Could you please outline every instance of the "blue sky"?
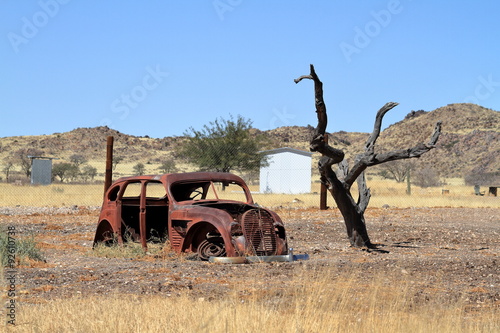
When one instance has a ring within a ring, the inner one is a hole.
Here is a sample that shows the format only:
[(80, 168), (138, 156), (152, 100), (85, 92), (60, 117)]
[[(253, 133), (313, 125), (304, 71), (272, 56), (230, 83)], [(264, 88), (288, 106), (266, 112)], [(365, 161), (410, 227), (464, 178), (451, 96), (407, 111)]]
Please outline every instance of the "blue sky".
[(0, 3), (0, 102), (2, 121), (0, 136), (35, 135), (69, 131), (75, 128), (105, 125), (127, 134), (157, 137), (180, 135), (191, 126), (198, 129), (216, 118), (239, 114), (252, 120), (254, 127), (264, 130), (284, 126), (316, 124), (312, 81), (303, 81), (297, 86), (292, 79), (309, 72), (309, 64), (313, 63), (324, 85), (330, 131), (370, 132), (376, 111), (386, 102), (393, 101), (401, 103), (386, 116), (384, 126), (397, 122), (412, 110), (432, 110), (450, 103), (471, 102), (500, 111), (500, 28), (499, 23), (500, 1), (432, 1), (428, 0), (340, 1), (265, 1), (233, 0), (181, 1), (95, 1), (70, 0), (4, 1)]

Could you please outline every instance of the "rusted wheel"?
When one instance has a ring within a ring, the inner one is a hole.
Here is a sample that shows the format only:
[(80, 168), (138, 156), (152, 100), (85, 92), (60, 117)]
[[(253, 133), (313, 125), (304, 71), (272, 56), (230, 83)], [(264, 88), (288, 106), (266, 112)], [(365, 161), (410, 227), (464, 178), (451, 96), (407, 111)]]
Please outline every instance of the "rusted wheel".
[(109, 246), (113, 245), (117, 243), (117, 238), (113, 231), (113, 230), (110, 224), (106, 221), (102, 221), (98, 226), (94, 240), (93, 247), (94, 247), (99, 243), (101, 243), (107, 246)]
[(214, 257), (218, 257), (225, 256), (226, 253), (225, 248), (223, 243), (211, 241), (209, 240), (203, 240), (198, 247), (197, 251), (198, 257), (202, 260), (206, 261), (207, 260), (212, 256)]
[(111, 231), (106, 231), (101, 235), (102, 240), (101, 242), (108, 246), (109, 246), (113, 245), (117, 243), (117, 238), (115, 234)]

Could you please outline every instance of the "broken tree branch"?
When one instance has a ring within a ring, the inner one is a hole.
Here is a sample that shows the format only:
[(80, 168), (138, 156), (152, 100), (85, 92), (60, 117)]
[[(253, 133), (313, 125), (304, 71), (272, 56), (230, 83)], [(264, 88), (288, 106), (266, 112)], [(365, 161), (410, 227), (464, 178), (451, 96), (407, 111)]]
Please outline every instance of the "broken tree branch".
[(296, 84), (300, 82), (301, 80), (306, 79), (312, 79), (314, 78), (310, 75), (303, 75), (296, 79), (294, 79), (294, 81)]
[(419, 142), (416, 146), (406, 149), (395, 150), (387, 153), (375, 154), (372, 148), (367, 150), (357, 158), (356, 162), (349, 174), (344, 181), (349, 184), (352, 184), (367, 167), (391, 161), (412, 158), (418, 158), (425, 153), (434, 148), (441, 133), (441, 121), (438, 121), (435, 126), (434, 131), (431, 136), (429, 143), (425, 144)]
[(349, 173), (349, 166), (347, 161), (345, 159), (338, 164), (339, 175), (340, 174), (342, 179), (345, 179)]
[(358, 206), (361, 211), (364, 212), (368, 206), (371, 195), (370, 189), (368, 188), (366, 184), (365, 173), (363, 172), (358, 178), (357, 185), (358, 183), (358, 189), (359, 195), (358, 202)]
[(343, 151), (332, 147), (325, 143), (324, 137), (326, 132), (327, 122), (326, 106), (323, 99), (323, 94), (322, 83), (319, 79), (314, 69), (314, 67), (311, 63), (310, 68), (310, 74), (301, 76), (293, 81), (297, 83), (304, 79), (310, 79), (314, 81), (315, 97), (315, 104), (318, 122), (314, 135), (310, 143), (310, 151), (318, 152), (332, 159), (331, 163), (328, 163), (330, 166), (343, 160), (344, 156), (344, 152)]
[(441, 131), (442, 121), (438, 121), (435, 126), (433, 133), (428, 144), (428, 146), (432, 146), (432, 148), (434, 148), (438, 140), (441, 133)]
[(384, 116), (387, 112), (399, 104), (395, 102), (388, 102), (377, 112), (373, 130), (365, 145), (365, 150), (371, 152), (373, 152), (374, 146), (376, 141), (380, 134), (382, 122)]

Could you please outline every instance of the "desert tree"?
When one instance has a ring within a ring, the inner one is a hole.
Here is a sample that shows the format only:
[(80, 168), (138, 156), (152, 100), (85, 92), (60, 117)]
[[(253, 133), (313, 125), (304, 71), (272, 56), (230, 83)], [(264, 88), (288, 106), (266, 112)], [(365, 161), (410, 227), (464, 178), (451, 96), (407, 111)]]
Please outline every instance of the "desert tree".
[(14, 167), (14, 163), (11, 158), (5, 158), (4, 161), (2, 169), (5, 175), (6, 182), (9, 182), (9, 178), (12, 171)]
[(162, 173), (174, 173), (179, 171), (179, 170), (176, 165), (174, 160), (173, 159), (169, 159), (164, 161), (163, 161), (159, 168), (157, 169)]
[(133, 166), (133, 171), (135, 175), (144, 175), (145, 171), (145, 165), (143, 163), (139, 162)]
[(97, 168), (94, 167), (90, 165), (85, 165), (82, 167), (81, 176), (85, 183), (89, 178), (92, 182), (97, 174)]
[(123, 161), (124, 159), (124, 157), (122, 156), (114, 156), (112, 162), (112, 169), (113, 171), (116, 170), (117, 165)]
[(86, 157), (84, 155), (78, 154), (74, 154), (70, 156), (70, 162), (79, 167), (80, 165), (84, 164), (88, 161)]
[(74, 182), (78, 179), (77, 178), (81, 176), (81, 172), (79, 166), (74, 164), (71, 164), (70, 168), (67, 171), (67, 177), (72, 181), (70, 182)]
[(67, 179), (72, 177), (75, 171), (75, 165), (71, 163), (65, 162), (61, 162), (59, 163), (55, 163), (52, 168), (52, 177), (55, 178), (56, 176), (59, 177), (60, 181), (63, 182)]
[[(364, 152), (356, 156), (351, 169), (344, 159), (344, 152), (327, 144), (325, 140), (327, 121), (326, 106), (323, 97), (323, 85), (316, 73), (313, 65), (310, 65), (310, 74), (301, 76), (293, 81), (298, 83), (305, 79), (314, 80), (315, 104), (318, 122), (310, 142), (310, 151), (322, 153), (318, 166), (322, 183), (326, 185), (343, 217), (346, 227), (349, 240), (352, 246), (372, 248), (377, 248), (370, 240), (366, 227), (364, 214), (370, 199), (370, 190), (367, 186), (364, 172), (368, 167), (392, 161), (418, 157), (434, 148), (441, 133), (441, 122), (436, 123), (434, 130), (428, 143), (418, 143), (413, 147), (391, 151), (386, 153), (377, 153), (375, 149), (375, 143), (380, 134), (383, 116), (398, 104), (393, 102), (386, 103), (376, 114), (374, 128), (367, 140), (364, 147)], [(351, 187), (356, 180), (358, 185), (358, 198), (356, 201), (351, 193)], [(332, 168), (333, 164), (338, 164), (338, 176)]]
[(415, 170), (412, 175), (412, 182), (416, 185), (423, 188), (430, 187), (434, 187), (442, 185), (438, 171), (434, 168), (427, 166), (423, 167)]
[(396, 182), (400, 183), (404, 182), (409, 175), (410, 171), (414, 169), (414, 162), (407, 160), (395, 160), (383, 164), (380, 167), (381, 170), (379, 174), (383, 177), (387, 179), (392, 179), (396, 180)]
[(258, 170), (262, 164), (266, 164), (266, 158), (260, 151), (264, 143), (264, 138), (260, 135), (255, 133), (251, 133), (252, 123), (250, 120), (238, 115), (236, 119), (231, 116), (229, 120), (219, 118), (205, 126), (200, 130), (196, 130), (191, 127), (184, 134), (187, 138), (186, 142), (181, 146), (177, 152), (178, 155), (183, 157), (203, 171), (229, 172), (236, 170), (241, 172)]
[(471, 185), (471, 186), (475, 185), (488, 186), (486, 185), (496, 184), (500, 183), (500, 169), (489, 173), (484, 165), (480, 165), (475, 167), (471, 170), (464, 176), (464, 180), (466, 185)]
[(30, 157), (31, 156), (40, 156), (44, 153), (41, 150), (33, 148), (25, 148), (17, 150), (13, 154), (13, 158), (16, 164), (18, 164), (21, 168), (22, 172), (25, 174), (27, 178), (29, 178), (31, 174), (32, 161)]

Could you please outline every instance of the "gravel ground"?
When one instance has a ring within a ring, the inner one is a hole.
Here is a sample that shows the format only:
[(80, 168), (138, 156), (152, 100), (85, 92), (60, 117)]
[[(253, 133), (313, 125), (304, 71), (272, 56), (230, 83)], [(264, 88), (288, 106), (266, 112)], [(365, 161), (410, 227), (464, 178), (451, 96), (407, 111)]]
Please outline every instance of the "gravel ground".
[(80, 207), (76, 205), (71, 206), (67, 207), (33, 207), (21, 206), (20, 205), (13, 207), (0, 207), (0, 216), (4, 215), (9, 216), (15, 215), (28, 216), (39, 214), (59, 215), (60, 214), (81, 214), (81, 211), (99, 211), (100, 207), (96, 206), (92, 207)]
[(438, 295), (451, 298), (461, 297), (472, 304), (500, 306), (500, 208), (408, 208), (368, 209), (366, 216), (370, 237), (383, 251), (369, 251), (351, 248), (348, 243), (342, 218), (337, 210), (320, 211), (309, 209), (281, 209), (277, 211), (285, 222), (290, 245), (296, 253), (309, 253), (310, 260), (301, 262), (236, 265), (218, 264), (196, 261), (192, 255), (179, 255), (169, 252), (137, 258), (109, 258), (95, 256), (91, 248), (99, 211), (98, 207), (74, 207), (60, 208), (6, 207), (0, 209), (0, 226), (15, 226), (17, 238), (33, 235), (41, 247), (46, 262), (21, 263), (16, 269), (18, 294), (22, 303), (41, 303), (63, 297), (116, 294), (160, 294), (168, 296), (189, 293), (195, 297), (212, 298), (225, 294), (236, 288), (250, 292), (256, 288), (273, 291), (295, 283), (302, 272), (320, 267), (334, 277), (345, 273), (356, 272), (369, 278), (385, 278), (396, 283), (403, 280), (416, 285), (424, 300)]

